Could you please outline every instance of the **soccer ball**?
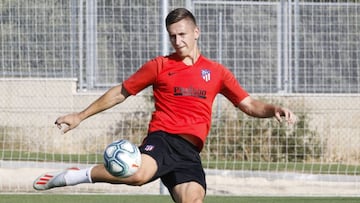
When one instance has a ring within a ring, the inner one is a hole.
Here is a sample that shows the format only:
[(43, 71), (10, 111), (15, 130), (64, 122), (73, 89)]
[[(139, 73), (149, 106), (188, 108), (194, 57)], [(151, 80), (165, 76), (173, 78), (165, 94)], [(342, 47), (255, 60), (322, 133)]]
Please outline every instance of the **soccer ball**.
[(141, 164), (141, 154), (137, 146), (127, 140), (119, 140), (114, 142), (107, 146), (104, 152), (104, 165), (108, 172), (114, 176), (121, 177), (127, 177), (133, 175), (139, 168)]

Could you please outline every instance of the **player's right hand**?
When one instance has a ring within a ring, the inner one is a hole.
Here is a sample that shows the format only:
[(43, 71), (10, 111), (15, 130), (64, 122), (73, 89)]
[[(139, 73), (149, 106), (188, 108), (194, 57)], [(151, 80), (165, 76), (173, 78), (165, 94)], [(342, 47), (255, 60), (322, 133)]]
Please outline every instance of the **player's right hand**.
[(73, 113), (71, 114), (67, 114), (69, 115), (62, 116), (56, 119), (55, 124), (63, 133), (65, 133), (75, 128), (79, 125), (81, 121), (80, 117), (78, 113)]

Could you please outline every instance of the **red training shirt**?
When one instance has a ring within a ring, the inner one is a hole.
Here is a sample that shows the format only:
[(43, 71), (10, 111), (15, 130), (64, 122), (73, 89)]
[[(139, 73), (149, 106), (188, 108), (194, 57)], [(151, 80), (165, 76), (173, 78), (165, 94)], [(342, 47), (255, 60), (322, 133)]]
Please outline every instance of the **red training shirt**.
[(155, 111), (153, 112), (148, 131), (152, 132), (161, 130), (173, 134), (182, 134), (193, 135), (200, 139), (200, 144), (197, 146), (200, 152), (203, 147), (211, 125), (212, 104), (215, 98), (218, 93), (222, 94), (232, 102), (236, 107), (248, 94), (240, 85), (232, 73), (226, 68), (220, 64), (210, 60), (201, 55), (194, 65), (189, 66), (183, 63), (181, 59), (175, 54), (167, 56), (159, 56), (147, 62), (135, 73), (123, 82), (123, 86), (131, 95), (135, 95), (142, 90), (151, 85), (153, 86), (153, 91), (155, 102)]

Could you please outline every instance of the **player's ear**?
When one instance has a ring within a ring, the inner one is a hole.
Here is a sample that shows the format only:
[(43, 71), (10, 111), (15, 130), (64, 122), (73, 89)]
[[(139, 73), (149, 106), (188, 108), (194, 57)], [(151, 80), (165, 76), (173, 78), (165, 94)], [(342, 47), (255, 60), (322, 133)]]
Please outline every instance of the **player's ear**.
[(196, 39), (197, 41), (200, 36), (200, 31), (197, 25), (194, 30), (195, 41)]

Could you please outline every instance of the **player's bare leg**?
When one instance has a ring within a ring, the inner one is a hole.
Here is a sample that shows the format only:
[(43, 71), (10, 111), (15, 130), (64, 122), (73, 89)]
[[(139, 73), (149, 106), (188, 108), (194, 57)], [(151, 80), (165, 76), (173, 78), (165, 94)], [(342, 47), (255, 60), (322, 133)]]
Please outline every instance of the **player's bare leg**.
[(137, 186), (145, 184), (147, 182), (153, 177), (157, 170), (157, 164), (155, 160), (151, 157), (149, 156), (150, 155), (142, 154), (142, 158), (141, 165), (137, 172), (133, 175), (126, 178), (121, 178), (112, 176), (110, 173), (108, 173), (104, 166), (105, 165), (98, 165), (93, 168), (91, 172), (92, 183), (93, 182), (103, 182), (115, 184), (120, 184), (135, 185)]
[(171, 194), (174, 199), (177, 203), (189, 203), (187, 202), (196, 203), (203, 203), (205, 195), (205, 191), (204, 189), (199, 183), (195, 182), (186, 182), (188, 183), (183, 183), (175, 186), (172, 191)]

